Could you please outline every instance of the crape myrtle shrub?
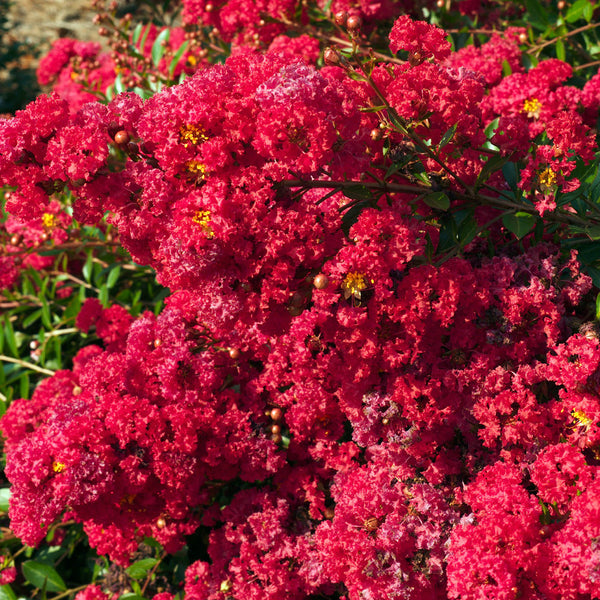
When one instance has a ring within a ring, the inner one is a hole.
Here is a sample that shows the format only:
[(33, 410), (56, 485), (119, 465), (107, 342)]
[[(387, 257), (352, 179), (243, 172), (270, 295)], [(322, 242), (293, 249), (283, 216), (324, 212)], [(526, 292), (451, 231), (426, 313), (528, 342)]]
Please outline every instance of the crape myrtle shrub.
[(12, 600), (23, 594), (96, 600), (146, 597), (162, 600), (331, 599), (597, 599), (600, 574), (600, 344), (596, 318), (598, 198), (596, 123), (600, 101), (600, 76), (595, 74), (594, 4), (461, 2), (304, 3), (184, 0), (179, 22), (166, 5), (150, 6), (162, 20), (135, 24), (135, 16), (100, 10), (98, 19), (112, 51), (84, 42), (60, 39), (39, 66), (40, 83), (56, 88), (0, 124), (0, 167), (5, 199), (0, 278), (3, 289), (3, 415), (10, 524), (2, 541), (1, 594)]

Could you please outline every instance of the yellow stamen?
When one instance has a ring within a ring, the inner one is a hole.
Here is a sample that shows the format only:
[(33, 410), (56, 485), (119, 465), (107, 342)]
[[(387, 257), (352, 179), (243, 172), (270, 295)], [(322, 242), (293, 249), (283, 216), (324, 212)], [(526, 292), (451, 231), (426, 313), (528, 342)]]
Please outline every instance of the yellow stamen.
[(571, 414), (577, 420), (579, 425), (583, 427), (585, 427), (589, 426), (592, 422), (592, 420), (582, 411), (573, 410)]
[(198, 224), (202, 228), (206, 235), (208, 239), (214, 237), (214, 232), (210, 226), (210, 220), (211, 214), (209, 210), (198, 210), (192, 218), (192, 221)]
[(349, 272), (340, 286), (343, 291), (345, 300), (351, 297), (354, 297), (360, 300), (362, 291), (368, 287), (365, 277), (363, 274), (356, 272)]
[(208, 169), (205, 164), (198, 162), (200, 161), (193, 160), (186, 162), (185, 166), (187, 171), (191, 174), (196, 176), (197, 178), (202, 180), (206, 178), (206, 176)]
[(545, 194), (552, 194), (556, 191), (557, 185), (557, 174), (550, 167), (546, 167), (538, 176), (538, 183), (540, 191)]
[(50, 213), (44, 213), (42, 216), (42, 223), (45, 229), (53, 229), (57, 226), (57, 221), (55, 215)]
[(66, 466), (64, 463), (57, 461), (53, 461), (52, 465), (52, 469), (55, 473), (59, 473), (65, 470)]
[(526, 99), (523, 103), (523, 112), (525, 112), (528, 118), (532, 118), (536, 119), (539, 118), (542, 106), (540, 101), (536, 98)]
[(208, 140), (208, 137), (203, 127), (196, 125), (184, 124), (179, 131), (179, 138), (185, 147), (192, 145), (197, 145)]

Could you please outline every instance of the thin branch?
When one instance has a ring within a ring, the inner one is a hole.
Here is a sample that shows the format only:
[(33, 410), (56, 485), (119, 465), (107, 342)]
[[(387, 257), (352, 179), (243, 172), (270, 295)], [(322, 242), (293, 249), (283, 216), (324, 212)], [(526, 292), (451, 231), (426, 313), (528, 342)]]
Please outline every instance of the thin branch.
[(55, 371), (50, 370), (22, 360), (3, 355), (0, 355), (0, 362), (2, 361), (17, 364), (21, 366), (30, 370), (51, 376), (55, 374)]

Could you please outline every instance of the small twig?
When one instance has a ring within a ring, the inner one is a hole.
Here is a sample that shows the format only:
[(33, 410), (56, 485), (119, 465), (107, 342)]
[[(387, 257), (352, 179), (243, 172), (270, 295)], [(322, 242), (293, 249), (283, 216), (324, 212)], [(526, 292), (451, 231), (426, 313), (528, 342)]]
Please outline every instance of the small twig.
[(23, 367), (31, 370), (37, 372), (51, 376), (55, 374), (55, 371), (50, 370), (22, 360), (3, 355), (0, 355), (0, 362), (2, 361), (17, 364)]
[(563, 35), (560, 35), (552, 39), (545, 42), (532, 47), (526, 51), (528, 54), (532, 54), (550, 45), (555, 44), (557, 40), (561, 39), (565, 39), (577, 34), (583, 31), (589, 30), (599, 26), (600, 23), (590, 23), (586, 25), (575, 29)]

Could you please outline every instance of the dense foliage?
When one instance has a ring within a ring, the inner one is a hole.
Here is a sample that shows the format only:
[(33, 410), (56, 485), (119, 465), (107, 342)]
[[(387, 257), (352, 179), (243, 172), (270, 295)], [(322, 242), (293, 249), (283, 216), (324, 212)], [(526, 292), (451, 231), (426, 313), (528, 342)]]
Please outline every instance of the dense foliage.
[(597, 130), (600, 102), (595, 2), (396, 1), (184, 0), (150, 4), (132, 16), (97, 2), (97, 23), (109, 46), (61, 38), (39, 64), (38, 80), (53, 89), (0, 123), (0, 172), (4, 201), (0, 262), (2, 322), (0, 349), (6, 484), (0, 498), (6, 525), (1, 542), (0, 598), (201, 600), (586, 599), (600, 598), (600, 302), (600, 184)]

